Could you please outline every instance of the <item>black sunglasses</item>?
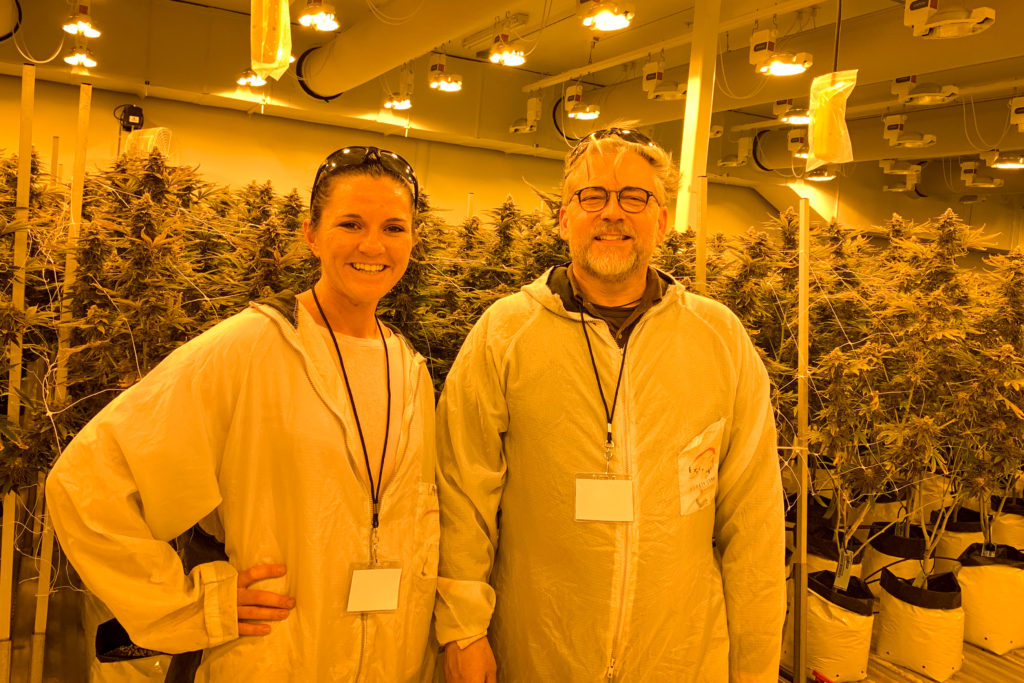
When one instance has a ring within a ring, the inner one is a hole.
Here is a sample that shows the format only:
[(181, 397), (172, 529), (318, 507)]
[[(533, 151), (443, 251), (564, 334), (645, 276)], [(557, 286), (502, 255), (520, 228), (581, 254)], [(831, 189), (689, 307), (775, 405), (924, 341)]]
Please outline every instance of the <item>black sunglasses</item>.
[(311, 198), (311, 205), (321, 181), (343, 168), (376, 165), (411, 185), (413, 190), (413, 203), (414, 207), (418, 205), (418, 184), (411, 166), (405, 159), (393, 152), (370, 146), (353, 146), (339, 149), (328, 156), (318, 169), (315, 176)]
[(615, 136), (627, 142), (650, 146), (657, 146), (649, 137), (637, 131), (632, 129), (613, 127), (592, 132), (580, 140), (570, 154), (570, 160), (574, 160), (578, 156), (587, 148), (590, 143), (608, 137)]

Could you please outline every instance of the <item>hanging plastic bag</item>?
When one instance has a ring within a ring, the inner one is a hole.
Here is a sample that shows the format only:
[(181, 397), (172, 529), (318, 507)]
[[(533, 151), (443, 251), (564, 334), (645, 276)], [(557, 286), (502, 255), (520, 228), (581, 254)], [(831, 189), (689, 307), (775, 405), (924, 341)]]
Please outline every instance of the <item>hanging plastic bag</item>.
[(251, 0), (251, 66), (254, 72), (265, 79), (269, 77), (278, 79), (288, 70), (291, 53), (291, 43), (289, 9), (287, 0)]
[(823, 165), (845, 163), (853, 160), (852, 146), (846, 120), (846, 102), (856, 83), (857, 69), (820, 75), (813, 80), (810, 92), (808, 143), (809, 149), (806, 170), (810, 171)]

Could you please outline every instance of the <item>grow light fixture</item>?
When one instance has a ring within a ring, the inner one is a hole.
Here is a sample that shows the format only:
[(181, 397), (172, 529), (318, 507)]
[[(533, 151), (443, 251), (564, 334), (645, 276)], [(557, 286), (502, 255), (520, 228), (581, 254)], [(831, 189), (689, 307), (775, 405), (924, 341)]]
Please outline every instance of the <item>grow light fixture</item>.
[(1010, 100), (1010, 124), (1017, 126), (1019, 132), (1024, 133), (1024, 96), (1019, 97), (1015, 97)]
[(807, 159), (809, 152), (809, 147), (807, 141), (807, 128), (792, 128), (788, 131), (787, 138), (787, 149), (792, 153), (795, 158), (800, 158)]
[(988, 7), (967, 8), (975, 3), (965, 0), (905, 0), (904, 25), (912, 28), (914, 36), (933, 39), (958, 38), (976, 34), (989, 28), (995, 21), (995, 11)]
[(566, 95), (563, 104), (565, 110), (570, 118), (581, 120), (594, 120), (600, 116), (600, 110), (598, 106), (594, 104), (584, 105), (582, 98), (583, 87), (579, 83), (566, 88)]
[(753, 140), (753, 136), (743, 136), (737, 142), (737, 153), (724, 156), (717, 162), (718, 166), (723, 167), (737, 167), (746, 165), (752, 151)]
[(489, 54), (489, 59), (492, 63), (499, 64), (506, 66), (519, 66), (525, 63), (525, 54), (523, 49), (510, 41), (508, 34), (503, 34), (499, 33), (495, 38)]
[(444, 92), (459, 92), (462, 88), (462, 76), (458, 74), (450, 74), (446, 72), (446, 55), (436, 53), (432, 55), (431, 60), (428, 80), (430, 88)]
[(884, 117), (884, 129), (883, 136), (889, 143), (890, 147), (913, 149), (928, 147), (935, 144), (937, 140), (936, 135), (917, 132), (908, 132), (904, 130), (906, 119), (906, 115), (895, 114)]
[(803, 179), (814, 182), (827, 182), (835, 179), (837, 175), (826, 166), (808, 172)]
[(779, 121), (792, 125), (806, 125), (810, 123), (810, 116), (808, 110), (801, 108), (790, 108), (779, 117)]
[(319, 0), (307, 0), (306, 6), (299, 16), (298, 21), (304, 27), (311, 27), (315, 30), (325, 32), (336, 31), (339, 27), (339, 23), (336, 19), (334, 7), (330, 3)]
[(527, 102), (526, 118), (517, 119), (509, 128), (510, 133), (519, 134), (531, 133), (536, 131), (537, 123), (540, 119), (541, 115), (541, 106), (542, 102), (540, 97), (530, 97)]
[(989, 167), (1004, 170), (1017, 170), (1024, 169), (1024, 153), (1020, 152), (1004, 152), (994, 149), (979, 155), (986, 163)]
[(966, 187), (973, 188), (997, 188), (1003, 186), (1003, 180), (986, 176), (982, 176), (977, 173), (979, 161), (964, 161), (960, 162), (961, 172), (960, 176)]
[(682, 99), (686, 93), (686, 85), (664, 80), (664, 62), (660, 59), (651, 59), (643, 66), (642, 83), (643, 90), (647, 95), (648, 99), (659, 101), (669, 101)]
[(906, 161), (899, 161), (895, 159), (883, 159), (878, 162), (883, 173), (889, 175), (919, 175), (923, 169), (923, 163), (914, 163)]
[(75, 4), (76, 10), (67, 22), (63, 25), (63, 29), (66, 33), (87, 38), (97, 38), (102, 34), (92, 23), (90, 9), (91, 0), (80, 0)]
[(794, 54), (786, 53), (776, 53), (767, 61), (757, 66), (760, 73), (772, 76), (789, 76), (801, 74), (809, 68), (813, 63), (813, 59), (810, 53), (804, 52)]
[(915, 174), (908, 174), (904, 176), (904, 184), (883, 185), (883, 192), (901, 193), (910, 192), (914, 190), (919, 179), (919, 175)]
[(581, 18), (584, 26), (595, 31), (610, 32), (624, 29), (629, 26), (634, 16), (632, 8), (618, 3), (599, 0), (579, 0), (577, 13)]
[(945, 104), (959, 97), (959, 89), (953, 85), (942, 85), (935, 83), (917, 83), (917, 76), (905, 76), (895, 80), (891, 87), (891, 92), (896, 95), (900, 103), (912, 106), (923, 106)]
[(264, 86), (267, 83), (265, 79), (251, 69), (246, 69), (237, 80), (237, 84), (241, 86), (260, 87)]
[(70, 54), (64, 57), (64, 61), (71, 66), (76, 67), (92, 68), (98, 65), (90, 50), (82, 45), (77, 45)]
[(775, 52), (776, 32), (773, 28), (754, 31), (751, 37), (749, 57), (750, 62), (762, 74), (774, 76), (789, 76), (804, 73), (813, 63), (812, 55), (806, 52), (796, 53), (779, 53)]
[(383, 104), (386, 109), (393, 110), (409, 110), (412, 106), (411, 98), (413, 89), (413, 75), (411, 67), (409, 64), (403, 66), (399, 74), (399, 86), (398, 91), (390, 94)]

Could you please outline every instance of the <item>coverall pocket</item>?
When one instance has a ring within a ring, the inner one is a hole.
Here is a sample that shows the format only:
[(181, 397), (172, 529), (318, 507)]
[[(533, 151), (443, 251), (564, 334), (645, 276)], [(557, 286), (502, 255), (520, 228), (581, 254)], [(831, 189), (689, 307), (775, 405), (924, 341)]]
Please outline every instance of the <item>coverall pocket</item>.
[(416, 516), (418, 549), (422, 553), (423, 561), (421, 576), (425, 578), (437, 578), (439, 556), (438, 551), (440, 531), (439, 520), (439, 506), (436, 485), (431, 483), (419, 482)]
[(714, 501), (717, 490), (717, 478), (719, 462), (719, 455), (726, 419), (723, 417), (706, 428), (683, 448), (678, 457), (678, 471), (680, 495), (680, 515), (691, 514), (705, 507)]

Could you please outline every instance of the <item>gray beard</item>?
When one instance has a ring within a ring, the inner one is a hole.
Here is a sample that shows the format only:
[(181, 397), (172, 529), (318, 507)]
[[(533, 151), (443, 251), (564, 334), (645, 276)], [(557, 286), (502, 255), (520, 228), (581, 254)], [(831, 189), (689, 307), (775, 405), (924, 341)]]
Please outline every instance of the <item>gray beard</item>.
[(631, 278), (644, 268), (645, 264), (641, 263), (641, 255), (636, 247), (634, 237), (634, 246), (626, 259), (609, 258), (594, 258), (587, 247), (570, 247), (570, 255), (575, 266), (596, 279), (609, 283), (621, 283)]

